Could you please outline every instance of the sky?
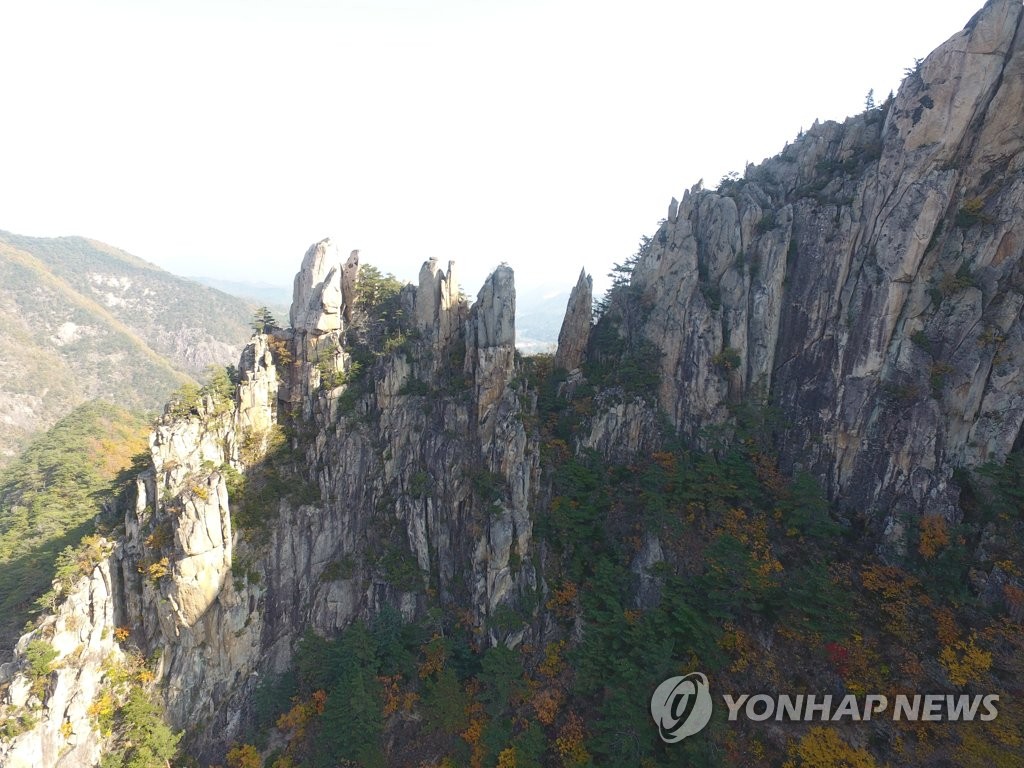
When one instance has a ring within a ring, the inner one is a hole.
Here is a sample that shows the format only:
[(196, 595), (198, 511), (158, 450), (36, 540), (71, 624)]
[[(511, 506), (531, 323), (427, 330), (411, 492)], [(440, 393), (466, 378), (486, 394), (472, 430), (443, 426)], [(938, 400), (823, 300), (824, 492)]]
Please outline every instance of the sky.
[(899, 84), (905, 69), (963, 27), (982, 0), (761, 1), (617, 0), (335, 0), (0, 0), (0, 229), (36, 236), (84, 235), (116, 245), (176, 273), (289, 285), (308, 245), (329, 236), (345, 254), (358, 247), (363, 261), (414, 280), (424, 259), (456, 260), (458, 279), (471, 296), (494, 267), (505, 261), (515, 269), (519, 291), (569, 288), (583, 266), (601, 283), (612, 264), (633, 254), (641, 235), (654, 233), (671, 200), (702, 178), (706, 185), (777, 152), (816, 119), (838, 119), (862, 111), (869, 88), (880, 101)]

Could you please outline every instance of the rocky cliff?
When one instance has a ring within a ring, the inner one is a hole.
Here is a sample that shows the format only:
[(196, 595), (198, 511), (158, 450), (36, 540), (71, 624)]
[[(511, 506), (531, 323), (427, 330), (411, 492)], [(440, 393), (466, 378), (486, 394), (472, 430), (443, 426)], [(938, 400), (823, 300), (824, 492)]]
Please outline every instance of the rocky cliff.
[[(393, 607), (411, 623), (439, 608), (470, 631), (475, 649), (557, 647), (587, 637), (574, 589), (603, 577), (555, 535), (597, 531), (577, 509), (599, 481), (581, 469), (588, 456), (616, 465), (620, 478), (652, 454), (658, 472), (675, 471), (679, 458), (666, 445), (714, 449), (708, 428), (729, 432), (738, 406), (756, 404), (783, 416), (767, 437), (779, 461), (751, 452), (758, 482), (793, 506), (785, 477), (805, 472), (821, 481), (838, 514), (867, 525), (866, 546), (883, 541), (906, 554), (906, 526), (923, 515), (956, 524), (963, 511), (955, 471), (1006, 457), (1021, 442), (1024, 269), (1021, 3), (993, 0), (963, 30), (924, 61), (887, 104), (841, 123), (817, 124), (781, 154), (710, 191), (694, 187), (670, 205), (668, 216), (591, 325), (591, 280), (583, 273), (571, 295), (554, 362), (522, 363), (515, 354), (513, 270), (496, 268), (471, 305), (458, 291), (453, 264), (424, 263), (417, 286), (385, 286), (361, 270), (357, 251), (344, 263), (330, 240), (311, 245), (296, 276), (290, 327), (255, 335), (242, 354), (235, 397), (171, 404), (151, 437), (152, 469), (140, 476), (124, 504), (124, 536), (89, 567), (58, 610), (19, 642), (19, 660), (0, 669), (6, 716), (22, 722), (21, 732), (0, 739), (0, 765), (91, 766), (105, 743), (95, 708), (125, 647), (143, 659), (173, 728), (185, 729), (189, 755), (214, 762), (244, 733), (258, 685), (287, 670), (307, 630), (327, 637)], [(607, 615), (627, 622), (608, 643), (617, 643), (662, 602), (667, 569), (696, 582), (695, 555), (679, 545), (679, 522), (701, 529), (699, 493), (674, 507), (677, 527), (667, 532), (619, 502), (607, 504), (614, 546), (621, 545), (627, 597)], [(764, 527), (730, 530), (758, 562), (762, 580), (784, 568), (770, 556)], [(34, 676), (27, 648), (39, 640), (58, 651)], [(577, 474), (555, 481), (547, 469), (559, 466)], [(666, 622), (688, 614), (673, 603)], [(730, 515), (747, 515), (730, 495)], [(648, 486), (633, 501), (649, 504)], [(788, 542), (804, 528), (787, 526)]]
[(1024, 60), (1020, 2), (995, 0), (911, 73), (893, 100), (842, 123), (817, 124), (781, 153), (712, 191), (693, 189), (671, 204), (667, 217), (635, 269), (633, 281), (650, 311), (642, 333), (662, 350), (659, 402), (681, 433), (695, 439), (706, 425), (727, 420), (729, 405), (755, 395), (781, 408), (790, 423), (777, 441), (787, 466), (808, 469), (823, 480), (831, 497), (851, 515), (865, 515), (896, 530), (901, 515), (940, 514), (954, 520), (959, 489), (951, 480), (954, 470), (1004, 458), (1018, 441), (1024, 414), (1024, 382), (1021, 378), (1024, 196), (1021, 74)]
[[(124, 535), (111, 557), (95, 566), (112, 588), (104, 613), (93, 611), (81, 624), (109, 638), (117, 626), (131, 627), (132, 643), (147, 657), (159, 657), (154, 667), (170, 723), (195, 735), (190, 749), (217, 752), (239, 729), (246, 702), (260, 676), (285, 670), (299, 638), (310, 629), (327, 635), (393, 604), (410, 620), (422, 612), (427, 589), (445, 605), (462, 605), (482, 633), (489, 615), (536, 586), (528, 555), (532, 532), (528, 506), (537, 469), (536, 445), (527, 435), (521, 419), (521, 385), (515, 384), (513, 270), (502, 266), (486, 282), (472, 308), (458, 294), (450, 266), (447, 275), (433, 262), (424, 264), (418, 290), (410, 286), (388, 300), (402, 321), (389, 328), (372, 328), (356, 303), (358, 260), (355, 252), (344, 266), (329, 240), (312, 245), (296, 277), (290, 329), (255, 335), (241, 356), (239, 385), (232, 404), (207, 397), (186, 410), (173, 404), (150, 438), (153, 469), (139, 478), (126, 505)], [(53, 755), (52, 765), (88, 765), (97, 752), (95, 734), (76, 748), (76, 733), (91, 734), (88, 718), (51, 692), (46, 698), (42, 725), (16, 738), (0, 763), (15, 766), (26, 755)], [(25, 706), (20, 675), (8, 693), (9, 712)], [(388, 352), (371, 352), (362, 334), (384, 334)], [(47, 623), (30, 635), (61, 646)], [(517, 642), (518, 638), (490, 629), (491, 641)], [(79, 693), (87, 703), (98, 694), (95, 686)], [(243, 516), (249, 527), (240, 534), (234, 522)], [(61, 722), (74, 722), (70, 735), (59, 729)]]

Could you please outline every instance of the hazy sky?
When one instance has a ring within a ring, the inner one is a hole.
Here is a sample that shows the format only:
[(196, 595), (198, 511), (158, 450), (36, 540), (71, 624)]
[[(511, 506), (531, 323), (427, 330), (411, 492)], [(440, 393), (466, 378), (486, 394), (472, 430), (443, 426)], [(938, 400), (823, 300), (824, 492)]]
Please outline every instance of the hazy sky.
[(882, 100), (912, 63), (965, 25), (982, 0), (862, 0), (859, 4), (802, 0), (703, 2), (535, 0), (352, 0), (120, 0), (0, 0), (0, 229), (41, 236), (80, 234), (109, 242), (178, 273), (289, 283), (308, 244), (325, 236), (402, 278), (414, 278), (425, 258), (455, 259), (463, 287), (474, 296), (487, 272), (503, 260), (515, 267), (519, 286), (573, 284), (582, 264), (601, 277), (665, 216), (669, 201), (702, 177), (711, 186), (725, 173), (770, 156), (816, 119), (839, 119), (862, 110), (869, 87)]

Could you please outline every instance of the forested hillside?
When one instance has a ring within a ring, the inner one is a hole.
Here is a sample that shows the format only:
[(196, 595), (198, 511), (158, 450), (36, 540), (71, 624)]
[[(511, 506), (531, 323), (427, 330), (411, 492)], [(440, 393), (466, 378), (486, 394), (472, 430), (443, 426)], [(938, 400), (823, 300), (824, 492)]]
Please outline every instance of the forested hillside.
[(46, 429), (80, 403), (102, 397), (136, 410), (158, 410), (171, 390), (212, 363), (223, 365), (237, 362), (237, 350), (247, 336), (253, 307), (238, 299), (175, 276), (111, 246), (81, 238), (30, 238), (0, 231), (0, 362), (0, 466), (11, 460), (36, 432)]
[(0, 471), (0, 648), (8, 654), (30, 611), (52, 606), (52, 598), (43, 597), (56, 573), (67, 570), (69, 559), (58, 555), (67, 547), (77, 547), (83, 536), (95, 533), (98, 513), (126, 483), (134, 461), (147, 450), (148, 421), (120, 407), (101, 402), (91, 402), (77, 407), (45, 433), (35, 438), (17, 459)]

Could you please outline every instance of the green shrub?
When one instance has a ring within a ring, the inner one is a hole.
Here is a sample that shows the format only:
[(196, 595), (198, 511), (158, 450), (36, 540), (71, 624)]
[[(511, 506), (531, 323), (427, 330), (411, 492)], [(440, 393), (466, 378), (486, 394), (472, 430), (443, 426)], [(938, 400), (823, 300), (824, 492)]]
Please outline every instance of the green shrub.
[(741, 354), (737, 349), (730, 347), (726, 347), (712, 358), (712, 363), (723, 372), (730, 372), (739, 368), (742, 362)]
[(776, 228), (778, 225), (775, 209), (770, 209), (765, 213), (755, 226), (755, 232), (757, 235), (761, 235)]
[(951, 365), (942, 361), (934, 361), (929, 368), (929, 381), (933, 394), (937, 396), (940, 391), (944, 388), (948, 374), (952, 373), (955, 369)]
[(52, 670), (51, 665), (58, 655), (57, 650), (47, 642), (40, 639), (29, 641), (24, 654), (24, 657), (28, 665), (28, 671), (31, 677), (36, 680), (48, 677)]
[(910, 336), (911, 342), (928, 353), (932, 355), (932, 342), (926, 333), (922, 330), (917, 330)]
[(413, 474), (410, 479), (408, 492), (411, 497), (416, 498), (421, 498), (426, 495), (430, 487), (430, 477), (427, 472), (423, 470), (419, 470)]
[(959, 227), (964, 228), (968, 228), (978, 224), (988, 224), (993, 223), (994, 219), (984, 212), (985, 200), (979, 197), (973, 197), (966, 200), (960, 209), (957, 214), (955, 223)]
[(410, 376), (405, 380), (398, 393), (399, 395), (418, 396), (426, 396), (432, 393), (430, 385), (423, 381)]
[(331, 561), (324, 569), (320, 576), (320, 582), (329, 582), (352, 579), (355, 574), (356, 566), (355, 562), (350, 555), (346, 555), (338, 559)]
[(976, 281), (967, 266), (963, 264), (957, 272), (944, 275), (939, 281), (929, 292), (931, 297), (936, 305), (940, 304), (942, 299), (947, 298), (977, 285)]

